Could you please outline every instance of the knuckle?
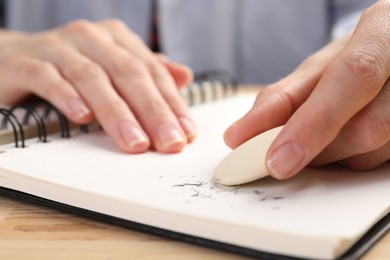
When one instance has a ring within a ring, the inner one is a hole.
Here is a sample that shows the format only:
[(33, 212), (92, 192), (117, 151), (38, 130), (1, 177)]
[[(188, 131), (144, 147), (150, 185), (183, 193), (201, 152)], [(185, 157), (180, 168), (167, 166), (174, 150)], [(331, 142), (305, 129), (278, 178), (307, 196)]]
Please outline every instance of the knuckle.
[(61, 43), (61, 40), (53, 33), (49, 33), (39, 37), (36, 42), (39, 46), (53, 46), (57, 45)]
[(136, 33), (132, 32), (133, 31), (128, 31), (128, 36), (131, 41), (135, 44), (141, 45), (145, 45), (145, 43), (142, 37)]
[(122, 21), (118, 19), (107, 19), (109, 20), (104, 20), (100, 23), (102, 24), (108, 28), (115, 31), (121, 31), (128, 30), (128, 28), (126, 24)]
[(112, 43), (112, 39), (109, 36), (109, 34), (97, 26), (97, 24), (86, 20), (77, 20), (68, 24), (64, 26), (60, 33), (62, 36), (70, 38), (73, 41), (77, 41), (84, 45), (91, 45), (101, 44), (103, 45)]
[(369, 114), (368, 112), (362, 112), (362, 114), (352, 125), (350, 129), (352, 134), (351, 138), (355, 145), (358, 151), (363, 152), (368, 152), (373, 151), (384, 145), (389, 139), (390, 135), (389, 128), (386, 123), (382, 120)]
[(138, 76), (147, 74), (147, 70), (145, 65), (141, 62), (135, 59), (129, 58), (120, 58), (122, 59), (117, 59), (113, 62), (112, 67), (112, 71), (118, 76), (138, 75)]
[(96, 42), (104, 40), (105, 34), (101, 32), (103, 31), (97, 28), (96, 24), (86, 20), (78, 20), (65, 25), (64, 27), (61, 34), (63, 34), (67, 37), (71, 37), (72, 38), (81, 40), (85, 42)]
[(103, 69), (98, 65), (90, 62), (85, 62), (67, 69), (67, 76), (73, 80), (77, 81), (96, 80), (102, 79), (105, 78), (105, 73)]
[(24, 65), (23, 72), (26, 77), (31, 79), (35, 79), (34, 92), (40, 93), (46, 97), (51, 98), (55, 97), (58, 93), (58, 91), (62, 86), (62, 82), (55, 75), (57, 72), (53, 65), (51, 63), (44, 61), (34, 61), (36, 62), (29, 63)]
[[(298, 105), (294, 100), (293, 94), (287, 91), (280, 91), (276, 90), (276, 91), (270, 86), (271, 87), (266, 87), (262, 89), (260, 93), (257, 97), (256, 103), (260, 106), (261, 106), (260, 102), (261, 102), (263, 97), (266, 97), (268, 101), (273, 103), (277, 107), (283, 108), (282, 111), (285, 111), (286, 114), (291, 115)], [(279, 86), (275, 85), (273, 86), (277, 87)]]
[(100, 24), (106, 29), (104, 30), (108, 30), (111, 34), (112, 32), (117, 33), (124, 35), (130, 41), (134, 43), (140, 44), (144, 44), (142, 37), (136, 33), (131, 30), (123, 21), (116, 19), (110, 19), (100, 22)]
[(76, 20), (69, 23), (64, 26), (64, 30), (70, 32), (75, 32), (85, 34), (85, 33), (89, 33), (94, 27), (93, 23), (87, 20), (81, 19), (80, 20)]
[(368, 19), (375, 10), (376, 8), (377, 10), (377, 4), (373, 5), (369, 7), (365, 10), (362, 13), (360, 19), (364, 21)]
[(348, 71), (350, 71), (355, 78), (359, 81), (360, 85), (364, 87), (366, 91), (370, 92), (375, 91), (376, 94), (377, 89), (373, 89), (372, 86), (376, 85), (380, 82), (381, 78), (381, 70), (380, 70), (382, 63), (374, 51), (368, 52), (369, 51), (358, 50), (349, 55), (344, 61)]
[(378, 14), (385, 13), (385, 14), (389, 14), (390, 10), (390, 1), (388, 0), (384, 0), (380, 1), (377, 1), (376, 3), (372, 5), (364, 11), (361, 17), (363, 20), (367, 19), (370, 17), (374, 17), (377, 19), (381, 17), (388, 17), (388, 15), (381, 16), (380, 14), (378, 17)]
[(49, 77), (53, 72), (55, 70), (53, 65), (51, 63), (41, 60), (36, 60), (33, 62), (23, 63), (19, 68), (22, 74), (27, 78), (33, 79), (36, 78), (42, 79), (43, 78)]

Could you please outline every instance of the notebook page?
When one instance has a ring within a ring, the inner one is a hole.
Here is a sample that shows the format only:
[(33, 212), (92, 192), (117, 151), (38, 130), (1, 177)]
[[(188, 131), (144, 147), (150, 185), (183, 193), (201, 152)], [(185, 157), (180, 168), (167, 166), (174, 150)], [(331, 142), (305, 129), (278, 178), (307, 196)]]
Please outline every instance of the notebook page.
[[(241, 231), (252, 231), (266, 234), (269, 241), (272, 234), (276, 236), (274, 241), (280, 241), (282, 235), (290, 238), (297, 237), (319, 239), (321, 243), (328, 240), (336, 248), (341, 240), (353, 240), (360, 236), (389, 209), (390, 169), (389, 164), (373, 172), (353, 172), (337, 169), (305, 169), (302, 173), (287, 181), (277, 181), (270, 177), (245, 185), (234, 187), (223, 187), (216, 184), (212, 178), (213, 171), (218, 162), (230, 151), (223, 142), (222, 135), (225, 129), (248, 110), (254, 101), (253, 97), (242, 96), (228, 98), (195, 107), (191, 110), (199, 130), (199, 137), (181, 153), (168, 155), (152, 152), (136, 155), (122, 154), (103, 132), (78, 135), (68, 139), (56, 140), (47, 144), (35, 143), (24, 149), (12, 148), (0, 156), (0, 167), (67, 188), (97, 195), (92, 207), (101, 207), (115, 215), (115, 208), (99, 204), (112, 198), (121, 202), (122, 207), (134, 204), (163, 211), (175, 216), (182, 216), (210, 221), (214, 223), (224, 223), (220, 230), (224, 230), (228, 227), (243, 227)], [(69, 204), (66, 193), (58, 198)], [(264, 243), (264, 237), (254, 241), (253, 245)], [(173, 224), (167, 220), (162, 224), (166, 228)], [(243, 240), (248, 234), (244, 233), (238, 241)], [(273, 250), (280, 249), (280, 245), (275, 244)], [(217, 234), (222, 238), (229, 234)], [(125, 212), (130, 217), (135, 213)], [(192, 232), (194, 227), (187, 229)]]

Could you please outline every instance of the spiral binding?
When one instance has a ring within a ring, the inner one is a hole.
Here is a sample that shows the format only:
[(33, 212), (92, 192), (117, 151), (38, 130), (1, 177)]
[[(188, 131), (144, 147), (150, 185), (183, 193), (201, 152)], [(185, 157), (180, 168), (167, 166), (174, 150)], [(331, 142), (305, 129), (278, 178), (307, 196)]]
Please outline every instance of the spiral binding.
[(227, 71), (219, 69), (214, 70), (210, 70), (195, 74), (194, 83), (187, 87), (180, 90), (181, 95), (189, 106), (194, 106), (194, 105), (222, 98), (236, 93), (238, 88), (238, 84), (235, 78)]
[[(36, 129), (36, 136), (40, 142), (48, 142), (48, 124), (53, 121), (50, 115), (54, 114), (55, 118), (54, 123), (59, 126), (59, 131), (62, 138), (70, 138), (70, 130), (73, 125), (68, 120), (58, 109), (45, 100), (35, 97), (30, 100), (14, 106), (8, 109), (0, 108), (0, 113), (2, 116), (0, 123), (0, 130), (8, 130), (10, 125), (11, 127), (15, 147), (26, 147), (25, 141), (26, 137), (25, 130), (32, 125), (29, 121), (34, 120)], [(190, 106), (206, 102), (210, 100), (215, 100), (236, 93), (237, 89), (237, 82), (231, 74), (223, 70), (210, 70), (195, 74), (195, 78), (194, 83), (187, 87), (180, 90), (180, 93), (184, 100)], [(89, 132), (89, 125), (80, 125), (79, 127), (82, 132)], [(22, 113), (17, 113), (20, 109)], [(16, 116), (21, 114), (21, 116)]]
[(15, 146), (18, 147), (19, 147), (19, 137), (21, 140), (21, 146), (24, 147), (25, 147), (24, 138), (24, 133), (21, 125), (18, 120), (14, 115), (13, 113), (6, 109), (1, 108), (0, 111), (0, 113), (4, 116), (4, 120), (3, 118), (0, 129), (2, 129), (6, 128), (6, 123), (9, 122), (12, 126), (12, 128), (14, 136)]

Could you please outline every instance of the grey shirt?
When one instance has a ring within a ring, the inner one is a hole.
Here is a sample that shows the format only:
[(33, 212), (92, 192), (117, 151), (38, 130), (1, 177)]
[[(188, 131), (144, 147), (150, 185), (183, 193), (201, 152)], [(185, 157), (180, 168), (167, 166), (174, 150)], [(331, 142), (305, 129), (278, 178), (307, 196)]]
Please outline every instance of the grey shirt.
[[(175, 61), (190, 65), (196, 71), (217, 68), (223, 68), (232, 72), (242, 83), (266, 83), (274, 81), (288, 74), (305, 58), (326, 44), (332, 38), (354, 28), (363, 10), (373, 4), (376, 0), (184, 0), (159, 0), (159, 28), (162, 51)], [(6, 10), (7, 16), (6, 24), (8, 28), (26, 31), (37, 31), (59, 26), (70, 21), (81, 18), (94, 21), (110, 18), (121, 19), (149, 44), (151, 0), (8, 0)]]

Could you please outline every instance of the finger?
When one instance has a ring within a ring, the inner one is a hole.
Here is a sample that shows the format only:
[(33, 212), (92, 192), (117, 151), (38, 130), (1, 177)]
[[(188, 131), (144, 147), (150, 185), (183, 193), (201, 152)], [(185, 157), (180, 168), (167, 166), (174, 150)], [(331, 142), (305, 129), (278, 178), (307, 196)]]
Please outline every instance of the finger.
[(163, 98), (177, 118), (180, 125), (184, 131), (186, 135), (188, 142), (192, 142), (196, 138), (197, 132), (195, 125), (192, 120), (188, 110), (187, 106), (184, 101), (179, 94), (176, 86), (171, 77), (167, 77), (168, 73), (166, 68), (156, 61), (149, 62), (149, 71), (152, 75), (153, 79)]
[(97, 64), (83, 55), (71, 46), (63, 43), (53, 42), (61, 39), (51, 39), (52, 43), (50, 51), (40, 52), (38, 55), (54, 64), (60, 71), (63, 76), (81, 96), (85, 97), (85, 100), (91, 108), (102, 127), (113, 139), (117, 145), (124, 151), (132, 153), (137, 153), (146, 151), (149, 146), (149, 141), (147, 137), (126, 104), (114, 89), (108, 77), (103, 69)]
[(381, 148), (369, 153), (356, 155), (345, 159), (340, 161), (339, 164), (345, 167), (361, 171), (366, 171), (371, 170), (385, 163), (389, 160), (390, 156), (390, 143), (388, 143), (382, 147)]
[(341, 130), (335, 140), (324, 149), (310, 164), (313, 166), (319, 166), (351, 157), (356, 155), (370, 153), (380, 148), (390, 141), (390, 108), (388, 105), (388, 101), (390, 98), (390, 80), (388, 80), (377, 97), (372, 102), (353, 117)]
[(305, 166), (327, 146), (333, 140), (344, 125), (359, 111), (374, 99), (389, 76), (390, 68), (390, 55), (384, 45), (390, 41), (389, 37), (380, 24), (385, 22), (370, 12), (364, 15), (349, 43), (336, 59), (328, 65), (318, 84), (308, 99), (294, 114), (269, 149), (266, 160), (267, 168), (274, 177), (281, 179), (288, 178), (295, 174)]
[[(81, 52), (104, 68), (108, 74), (116, 90), (133, 112), (157, 150), (163, 152), (177, 152), (182, 150), (187, 142), (184, 134), (175, 116), (160, 94), (144, 64), (130, 53), (119, 47), (99, 29), (92, 24), (85, 22), (79, 22), (68, 25), (69, 32), (74, 38), (72, 42)], [(107, 53), (111, 54), (108, 57)]]
[(169, 72), (172, 76), (176, 84), (179, 88), (188, 86), (193, 80), (194, 76), (193, 72), (190, 67), (170, 61), (165, 55), (160, 54), (156, 54), (157, 59), (165, 65)]
[(239, 120), (226, 130), (224, 137), (226, 144), (232, 148), (235, 148), (252, 137), (265, 131), (284, 124), (296, 110), (308, 97), (318, 82), (323, 72), (324, 68), (332, 59), (335, 55), (341, 51), (341, 47), (345, 41), (347, 41), (349, 36), (345, 36), (327, 46), (307, 59), (292, 73), (276, 83), (261, 89), (251, 110)]
[(144, 63), (149, 73), (152, 77), (154, 83), (162, 97), (176, 117), (178, 121), (182, 131), (184, 131), (187, 141), (191, 142), (197, 136), (197, 131), (186, 105), (180, 95), (177, 89), (177, 86), (170, 73), (169, 69), (173, 69), (177, 75), (179, 71), (179, 78), (182, 77), (185, 82), (189, 80), (188, 68), (178, 66), (168, 62), (169, 66), (165, 66), (157, 59), (155, 54), (150, 51), (138, 36), (130, 31), (121, 21), (110, 20), (99, 23), (101, 27), (110, 32), (110, 35), (117, 44), (122, 47), (137, 58)]
[[(86, 123), (92, 120), (93, 115), (81, 96), (74, 89), (72, 85), (64, 79), (55, 66), (51, 63), (47, 61), (27, 56), (15, 57), (15, 59), (6, 64), (10, 70), (6, 77), (2, 79), (9, 84), (22, 91), (19, 95), (24, 95), (23, 92), (31, 92), (47, 100), (59, 109), (71, 120), (77, 123)], [(17, 75), (13, 74), (17, 71)]]

